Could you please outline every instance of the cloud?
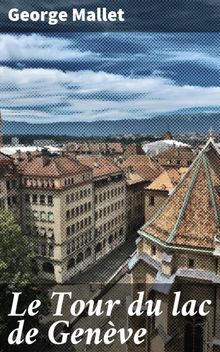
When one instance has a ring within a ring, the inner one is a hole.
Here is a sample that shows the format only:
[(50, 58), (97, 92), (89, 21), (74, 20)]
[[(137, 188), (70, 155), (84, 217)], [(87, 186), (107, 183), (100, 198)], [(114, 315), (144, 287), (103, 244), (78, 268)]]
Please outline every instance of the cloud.
[(75, 60), (80, 59), (93, 56), (91, 55), (97, 56), (97, 54), (92, 54), (90, 50), (85, 50), (81, 51), (80, 49), (72, 47), (73, 41), (64, 38), (50, 37), (45, 36), (38, 34), (22, 35), (0, 34), (0, 61), (17, 60), (21, 61), (34, 60), (39, 60), (56, 61), (63, 60), (65, 61), (73, 59)]
[[(40, 119), (44, 121), (67, 120), (79, 120), (90, 121), (98, 119), (146, 118), (154, 114), (172, 112), (184, 109), (200, 108), (209, 109), (215, 108), (220, 110), (220, 87), (204, 87), (188, 85), (179, 85), (175, 82), (171, 80), (158, 75), (143, 77), (134, 77), (114, 74), (105, 72), (81, 71), (74, 72), (70, 71), (65, 72), (55, 69), (15, 69), (7, 67), (0, 67), (0, 107), (3, 111), (4, 117), (8, 119), (18, 119), (30, 121), (36, 121)], [(114, 95), (114, 99), (110, 98)]]

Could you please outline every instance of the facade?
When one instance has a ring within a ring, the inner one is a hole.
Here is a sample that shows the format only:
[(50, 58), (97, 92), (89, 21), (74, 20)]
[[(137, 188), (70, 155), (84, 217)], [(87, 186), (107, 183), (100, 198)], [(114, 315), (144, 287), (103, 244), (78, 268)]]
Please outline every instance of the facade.
[(169, 196), (169, 195), (173, 190), (181, 179), (184, 174), (187, 170), (187, 168), (182, 168), (178, 169), (168, 169), (164, 171), (149, 185), (145, 187), (145, 222), (151, 219)]
[[(138, 292), (143, 290), (145, 294), (145, 299), (162, 300), (162, 315), (150, 318), (146, 316), (131, 318), (129, 324), (135, 327), (145, 326), (149, 330), (145, 343), (139, 346), (128, 345), (128, 351), (153, 352), (206, 352), (220, 351), (220, 247), (219, 243), (220, 229), (220, 219), (219, 215), (220, 205), (220, 154), (211, 137), (205, 147), (199, 154), (186, 173), (154, 217), (145, 224), (139, 231), (140, 238), (137, 243), (137, 251), (129, 263), (129, 267), (132, 272), (134, 286), (133, 299), (137, 298)], [(172, 315), (174, 296), (176, 291), (181, 292), (180, 307), (189, 300), (196, 300), (196, 313), (192, 316)], [(205, 316), (198, 315), (198, 306), (207, 299), (213, 302), (208, 308), (209, 314)]]
[(122, 168), (124, 169), (126, 176), (126, 207), (127, 229), (127, 235), (129, 236), (136, 235), (137, 229), (141, 227), (144, 223), (145, 215), (145, 187), (150, 184), (153, 180), (159, 176), (163, 170), (159, 165), (151, 160), (148, 156), (142, 155), (130, 155), (122, 164)]
[(34, 243), (34, 247), (39, 270), (39, 275), (49, 280), (54, 280), (59, 283), (65, 282), (78, 272), (86, 267), (93, 262), (95, 249), (94, 244), (93, 190), (92, 173), (89, 168), (66, 156), (51, 156), (45, 151), (34, 158), (29, 154), (28, 159), (18, 161), (18, 169), (21, 176), (21, 187), (22, 227), (25, 233)]
[(124, 172), (109, 158), (98, 156), (82, 156), (77, 158), (82, 164), (92, 169), (93, 173), (94, 195), (94, 215), (95, 237), (95, 260), (99, 259), (124, 242), (126, 234), (126, 187), (126, 182)]

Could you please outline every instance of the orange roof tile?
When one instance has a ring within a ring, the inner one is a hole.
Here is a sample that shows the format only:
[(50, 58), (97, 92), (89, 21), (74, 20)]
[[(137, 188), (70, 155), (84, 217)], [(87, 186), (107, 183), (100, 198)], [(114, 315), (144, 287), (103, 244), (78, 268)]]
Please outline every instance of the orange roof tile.
[(77, 160), (78, 160), (84, 165), (92, 169), (93, 171), (93, 176), (96, 177), (102, 176), (115, 173), (121, 173), (122, 171), (113, 161), (111, 158), (102, 156), (77, 156)]
[(170, 169), (166, 170), (159, 175), (150, 185), (145, 188), (145, 189), (154, 190), (168, 191), (169, 192), (177, 185), (180, 179), (184, 173), (184, 170), (186, 173), (187, 168), (181, 168), (181, 170), (174, 169)]
[(146, 155), (130, 155), (122, 164), (122, 168), (127, 170), (128, 169), (133, 172), (138, 174), (146, 181), (152, 181), (161, 174), (164, 170), (161, 166)]
[(82, 164), (78, 161), (76, 159), (72, 159), (66, 156), (49, 157), (48, 163), (44, 164), (42, 155), (38, 157), (35, 157), (29, 161), (26, 160), (19, 162), (18, 167), (19, 172), (23, 175), (30, 176), (54, 177), (60, 177), (66, 175), (70, 175), (90, 170), (88, 167)]

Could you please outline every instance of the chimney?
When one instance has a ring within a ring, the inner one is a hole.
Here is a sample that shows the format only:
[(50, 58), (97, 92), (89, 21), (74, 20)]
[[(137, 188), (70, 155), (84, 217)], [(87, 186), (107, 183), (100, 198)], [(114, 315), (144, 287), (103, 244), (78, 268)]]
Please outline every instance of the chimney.
[(43, 165), (44, 166), (48, 165), (50, 162), (50, 157), (49, 152), (47, 148), (43, 148), (41, 152), (42, 155)]
[(30, 151), (27, 151), (26, 154), (27, 156), (27, 160), (28, 162), (32, 161), (32, 155)]

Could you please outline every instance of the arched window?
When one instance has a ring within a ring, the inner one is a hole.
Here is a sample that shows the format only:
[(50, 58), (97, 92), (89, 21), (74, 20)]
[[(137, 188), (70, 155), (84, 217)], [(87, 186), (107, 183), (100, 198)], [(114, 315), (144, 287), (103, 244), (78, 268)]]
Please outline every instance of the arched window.
[(54, 268), (53, 264), (49, 262), (45, 262), (44, 264), (43, 262), (43, 271), (49, 273), (54, 273)]
[(68, 262), (67, 266), (67, 270), (68, 270), (72, 269), (75, 265), (75, 261), (74, 258), (71, 258)]
[(85, 254), (85, 258), (87, 258), (91, 256), (91, 248), (90, 247), (86, 249)]
[(102, 249), (102, 244), (100, 243), (98, 243), (95, 248), (95, 253), (97, 253), (101, 251)]
[(114, 236), (110, 235), (108, 241), (110, 245), (113, 241), (113, 237)]
[(76, 263), (78, 264), (83, 261), (83, 253), (79, 253), (77, 256)]

